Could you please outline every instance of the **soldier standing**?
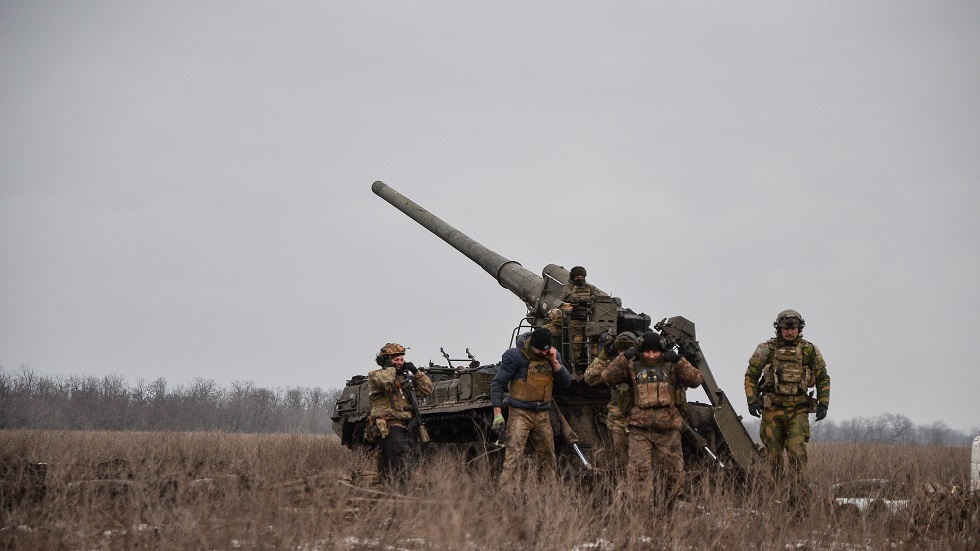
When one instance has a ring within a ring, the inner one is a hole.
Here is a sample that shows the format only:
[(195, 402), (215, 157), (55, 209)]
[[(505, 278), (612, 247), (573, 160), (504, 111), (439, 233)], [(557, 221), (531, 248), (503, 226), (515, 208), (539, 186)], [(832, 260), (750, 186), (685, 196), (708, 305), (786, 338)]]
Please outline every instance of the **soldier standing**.
[(412, 363), (404, 361), (405, 347), (396, 343), (387, 343), (376, 357), (376, 363), (382, 368), (369, 372), (368, 377), (372, 428), (380, 439), (379, 472), (381, 480), (389, 482), (396, 481), (401, 490), (406, 491), (414, 460), (418, 452), (418, 438), (407, 429), (414, 417), (408, 393), (414, 390), (418, 396), (425, 397), (431, 395), (433, 385), (429, 377)]
[[(789, 463), (788, 491), (791, 504), (805, 497), (804, 473), (807, 461), (807, 443), (810, 436), (809, 413), (815, 413), (817, 422), (824, 419), (828, 413), (830, 394), (830, 380), (823, 357), (816, 346), (802, 338), (802, 330), (806, 322), (796, 310), (784, 310), (778, 314), (775, 322), (776, 336), (759, 345), (751, 357), (745, 376), (745, 389), (750, 415), (761, 417), (760, 435), (774, 479), (780, 482), (784, 477), (784, 449)], [(807, 389), (816, 387), (817, 397), (807, 396)]]
[[(500, 487), (510, 490), (516, 490), (518, 479), (517, 470), (529, 436), (533, 441), (537, 459), (537, 470), (539, 479), (556, 478), (556, 454), (549, 412), (553, 388), (568, 388), (572, 378), (561, 361), (561, 357), (552, 345), (552, 334), (547, 328), (537, 328), (525, 341), (523, 347), (509, 349), (503, 354), (500, 366), (491, 384), (491, 402), (494, 414), (493, 429), (500, 432), (505, 425), (502, 409), (506, 402), (508, 409), (508, 418), (506, 422), (506, 445), (504, 465), (500, 480)], [(504, 397), (505, 389), (508, 395), (505, 402)]]
[(560, 298), (562, 302), (561, 309), (569, 318), (568, 328), (576, 358), (574, 362), (576, 365), (587, 357), (585, 346), (587, 342), (586, 331), (586, 323), (591, 312), (594, 298), (609, 295), (586, 281), (587, 270), (581, 266), (576, 266), (571, 269), (568, 283), (564, 284)]
[[(633, 406), (626, 419), (629, 428), (627, 478), (631, 489), (640, 500), (651, 498), (669, 508), (680, 494), (684, 483), (684, 463), (681, 440), (683, 421), (680, 406), (686, 404), (686, 388), (694, 388), (702, 385), (703, 377), (699, 370), (672, 350), (665, 350), (662, 338), (657, 332), (647, 332), (640, 338), (637, 346), (616, 357), (602, 372), (603, 381), (611, 385), (627, 382), (633, 391)], [(652, 495), (654, 462), (664, 479), (658, 486), (658, 495)]]
[[(632, 408), (633, 402), (632, 392), (625, 382), (611, 387), (611, 394), (605, 422), (612, 442), (613, 462), (617, 474), (622, 475), (625, 471), (628, 458), (628, 433), (626, 416)], [(613, 338), (608, 333), (600, 337), (601, 348), (599, 353), (589, 366), (584, 375), (585, 383), (591, 386), (605, 385), (601, 375), (603, 371), (610, 362), (621, 353), (636, 345), (636, 340), (632, 333), (624, 332)], [(603, 343), (603, 337), (608, 340)]]

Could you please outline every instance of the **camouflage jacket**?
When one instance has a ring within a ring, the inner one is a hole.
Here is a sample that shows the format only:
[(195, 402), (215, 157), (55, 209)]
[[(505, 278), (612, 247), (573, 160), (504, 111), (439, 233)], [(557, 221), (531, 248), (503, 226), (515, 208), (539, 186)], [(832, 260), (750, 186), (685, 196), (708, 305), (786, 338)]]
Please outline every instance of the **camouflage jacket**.
[[(376, 418), (410, 420), (413, 416), (409, 399), (405, 389), (407, 378), (407, 371), (398, 372), (393, 366), (372, 371), (368, 373), (369, 393), (371, 404), (371, 416)], [(432, 392), (433, 384), (430, 378), (422, 371), (418, 371), (413, 377), (417, 398), (429, 397)]]
[(781, 339), (777, 337), (772, 338), (758, 346), (749, 360), (749, 364), (745, 374), (745, 392), (748, 403), (757, 402), (762, 394), (773, 393), (774, 389), (771, 382), (764, 376), (767, 365), (771, 364), (773, 356), (778, 348), (798, 345), (802, 345), (802, 365), (809, 370), (813, 384), (806, 383), (807, 388), (816, 387), (818, 402), (829, 406), (830, 394), (830, 378), (826, 369), (826, 362), (817, 346), (803, 339), (801, 335), (797, 340), (791, 343), (782, 343)]
[[(625, 416), (632, 408), (632, 392), (627, 385), (612, 385), (610, 396), (610, 401), (607, 407), (607, 425), (610, 421), (619, 423), (625, 428)], [(607, 384), (602, 380), (602, 373), (612, 360), (608, 356), (605, 349), (601, 347), (600, 352), (590, 364), (584, 374), (584, 381), (591, 386), (598, 386)]]
[[(590, 307), (593, 297), (602, 296), (608, 296), (608, 294), (600, 290), (593, 285), (586, 283), (582, 285), (575, 285), (567, 282), (563, 287), (560, 297), (561, 302), (569, 306), (564, 309), (569, 312), (573, 318), (584, 318), (587, 314)], [(583, 299), (587, 301), (590, 306), (580, 306), (579, 303)]]
[(584, 373), (584, 381), (591, 386), (596, 386), (605, 384), (602, 378), (602, 372), (611, 361), (611, 360), (607, 355), (605, 349), (601, 349), (599, 353), (592, 361)]
[[(633, 406), (627, 417), (628, 425), (656, 430), (681, 430), (683, 423), (682, 415), (679, 408), (686, 400), (685, 388), (695, 388), (703, 384), (703, 377), (700, 371), (684, 358), (680, 358), (677, 362), (670, 364), (661, 360), (651, 366), (646, 366), (639, 357), (631, 361), (623, 355), (619, 355), (608, 364), (601, 375), (603, 381), (611, 385), (628, 382), (634, 393), (637, 393), (636, 370), (640, 365), (648, 368), (662, 366), (668, 374), (670, 384), (675, 390), (674, 405), (653, 407)], [(634, 397), (636, 404), (642, 403)]]

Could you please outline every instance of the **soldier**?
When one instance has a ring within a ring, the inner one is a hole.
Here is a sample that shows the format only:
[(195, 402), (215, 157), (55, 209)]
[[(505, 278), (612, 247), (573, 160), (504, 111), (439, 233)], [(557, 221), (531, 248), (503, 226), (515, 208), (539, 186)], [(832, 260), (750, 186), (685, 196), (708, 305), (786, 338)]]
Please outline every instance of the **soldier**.
[(587, 357), (585, 345), (587, 341), (586, 332), (586, 322), (592, 310), (592, 305), (595, 297), (601, 296), (605, 297), (609, 295), (596, 287), (586, 282), (586, 269), (581, 266), (576, 266), (571, 269), (568, 283), (564, 284), (560, 298), (562, 302), (561, 309), (569, 318), (568, 328), (576, 358), (574, 363), (577, 364)]
[[(750, 359), (745, 376), (745, 389), (750, 415), (761, 417), (760, 437), (766, 449), (767, 459), (775, 481), (784, 479), (784, 449), (789, 461), (789, 500), (797, 503), (806, 493), (804, 474), (807, 461), (807, 444), (810, 434), (808, 413), (815, 412), (817, 421), (824, 419), (828, 413), (830, 394), (830, 378), (826, 370), (826, 364), (818, 348), (801, 337), (805, 321), (797, 311), (785, 310), (779, 313), (774, 324), (777, 336), (759, 345)], [(807, 390), (813, 387), (817, 388), (817, 399), (807, 395)]]
[(431, 395), (433, 385), (429, 377), (412, 363), (404, 361), (405, 347), (396, 343), (387, 343), (376, 357), (376, 363), (382, 368), (368, 373), (369, 393), (371, 404), (371, 417), (369, 430), (373, 430), (380, 439), (379, 466), (380, 479), (387, 482), (395, 481), (403, 491), (407, 489), (412, 463), (418, 452), (418, 441), (416, 436), (408, 431), (408, 426), (414, 418), (408, 393), (412, 384), (418, 396), (425, 397)]
[(548, 316), (548, 322), (544, 327), (550, 330), (553, 335), (561, 335), (563, 330), (564, 322), (564, 315), (561, 309), (556, 308), (549, 311)]
[[(613, 462), (617, 474), (622, 475), (625, 471), (628, 458), (628, 433), (626, 416), (632, 407), (633, 402), (632, 392), (626, 383), (621, 383), (611, 388), (611, 397), (607, 409), (607, 413), (605, 422), (612, 442)], [(636, 339), (631, 332), (623, 332), (613, 338), (607, 333), (600, 336), (601, 351), (590, 364), (584, 375), (585, 382), (591, 386), (604, 385), (601, 375), (606, 366), (621, 353), (636, 345)]]
[(505, 451), (504, 465), (500, 480), (500, 486), (511, 491), (516, 490), (518, 478), (517, 469), (529, 436), (533, 441), (537, 459), (537, 470), (539, 479), (556, 478), (556, 454), (549, 412), (553, 388), (567, 388), (572, 380), (556, 349), (552, 345), (552, 334), (547, 328), (537, 328), (525, 341), (523, 347), (509, 349), (503, 354), (500, 366), (491, 384), (491, 402), (494, 414), (493, 429), (499, 432), (504, 428), (505, 422), (502, 412), (505, 389), (508, 394), (506, 401), (509, 415), (506, 422)]
[[(627, 476), (631, 490), (640, 499), (653, 499), (669, 509), (680, 494), (684, 480), (684, 463), (681, 440), (683, 421), (680, 407), (687, 403), (686, 388), (694, 388), (702, 385), (703, 377), (699, 370), (672, 350), (665, 350), (662, 338), (657, 332), (647, 332), (640, 338), (638, 345), (613, 359), (601, 374), (602, 380), (611, 386), (627, 381), (633, 392), (633, 406), (626, 419), (629, 430)], [(658, 495), (652, 495), (654, 461), (664, 479), (658, 486)]]

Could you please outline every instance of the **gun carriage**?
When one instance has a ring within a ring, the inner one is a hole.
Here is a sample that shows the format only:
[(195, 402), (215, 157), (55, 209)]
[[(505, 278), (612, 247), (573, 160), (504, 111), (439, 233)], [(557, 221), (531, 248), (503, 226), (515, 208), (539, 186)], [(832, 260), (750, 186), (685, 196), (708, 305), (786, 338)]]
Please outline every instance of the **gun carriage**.
[[(571, 446), (575, 443), (588, 459), (573, 462), (581, 467), (588, 462), (599, 468), (612, 464), (610, 439), (603, 421), (610, 398), (610, 388), (588, 386), (583, 379), (585, 370), (595, 353), (600, 335), (616, 335), (627, 332), (639, 335), (651, 330), (659, 332), (670, 346), (701, 370), (704, 378), (703, 388), (709, 403), (689, 402), (684, 412), (688, 425), (683, 436), (686, 465), (694, 465), (703, 462), (715, 462), (737, 472), (744, 470), (759, 454), (759, 449), (752, 441), (724, 392), (718, 387), (695, 335), (695, 323), (680, 316), (666, 318), (651, 327), (651, 316), (622, 306), (621, 299), (609, 296), (595, 297), (583, 325), (587, 346), (575, 346), (567, 322), (555, 339), (573, 379), (571, 387), (555, 394), (557, 409), (553, 418), (556, 448), (563, 456), (576, 457)], [(468, 364), (454, 367), (452, 358), (441, 349), (448, 365), (421, 367), (434, 382), (433, 395), (419, 402), (419, 409), (432, 442), (459, 446), (471, 457), (483, 457), (492, 447), (490, 385), (498, 365), (482, 365), (467, 350)], [(371, 186), (374, 193), (430, 231), (481, 267), (502, 286), (523, 301), (528, 310), (511, 335), (511, 344), (524, 332), (549, 323), (549, 312), (561, 306), (560, 294), (570, 272), (557, 264), (547, 264), (540, 276), (480, 244), (382, 182), (378, 181)], [(365, 445), (364, 432), (370, 409), (366, 375), (358, 375), (348, 381), (333, 416), (334, 428), (345, 446)]]

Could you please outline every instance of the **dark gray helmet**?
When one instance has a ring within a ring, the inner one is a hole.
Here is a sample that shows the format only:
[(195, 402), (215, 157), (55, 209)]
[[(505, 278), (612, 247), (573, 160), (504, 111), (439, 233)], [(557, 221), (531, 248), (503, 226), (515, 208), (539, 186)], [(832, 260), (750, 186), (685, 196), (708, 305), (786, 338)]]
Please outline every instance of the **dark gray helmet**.
[(783, 327), (793, 327), (798, 326), (801, 330), (805, 325), (805, 321), (799, 312), (791, 309), (781, 311), (777, 316), (773, 325), (776, 329)]
[(631, 332), (626, 331), (618, 334), (613, 341), (613, 347), (621, 352), (629, 349), (629, 348), (637, 346), (637, 337)]

